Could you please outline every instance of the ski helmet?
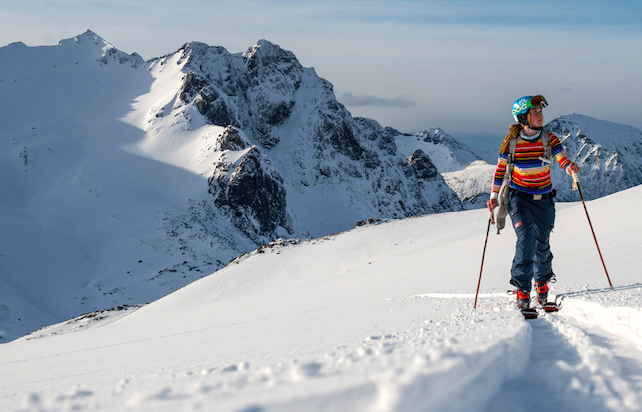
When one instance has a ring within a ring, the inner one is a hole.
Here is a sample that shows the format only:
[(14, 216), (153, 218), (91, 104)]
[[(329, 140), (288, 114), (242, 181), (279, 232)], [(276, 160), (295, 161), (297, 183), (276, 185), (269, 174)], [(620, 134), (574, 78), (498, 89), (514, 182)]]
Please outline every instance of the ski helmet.
[(547, 107), (547, 103), (545, 98), (541, 95), (534, 96), (526, 96), (522, 97), (515, 101), (512, 107), (512, 114), (515, 120), (519, 123), (523, 125), (528, 125), (528, 119), (527, 112), (532, 108), (542, 108)]

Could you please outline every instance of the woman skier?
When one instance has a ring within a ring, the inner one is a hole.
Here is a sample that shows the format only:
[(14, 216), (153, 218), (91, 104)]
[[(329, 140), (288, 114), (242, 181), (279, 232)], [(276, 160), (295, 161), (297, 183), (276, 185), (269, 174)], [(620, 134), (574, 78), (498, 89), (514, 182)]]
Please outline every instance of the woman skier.
[[(499, 157), (492, 184), (491, 196), (486, 205), (492, 213), (499, 204), (499, 215), (505, 210), (510, 216), (517, 238), (516, 251), (512, 265), (510, 283), (517, 288), (517, 304), (520, 309), (530, 310), (530, 300), (531, 284), (534, 279), (539, 303), (545, 305), (548, 298), (548, 282), (555, 278), (552, 269), (552, 256), (549, 243), (549, 235), (554, 226), (555, 214), (554, 199), (555, 195), (550, 176), (551, 162), (553, 157), (568, 174), (580, 172), (578, 165), (569, 160), (559, 139), (543, 127), (544, 120), (542, 110), (548, 104), (542, 95), (520, 97), (512, 106), (512, 114), (517, 124), (512, 125), (499, 150)], [(500, 220), (498, 215), (498, 229)]]

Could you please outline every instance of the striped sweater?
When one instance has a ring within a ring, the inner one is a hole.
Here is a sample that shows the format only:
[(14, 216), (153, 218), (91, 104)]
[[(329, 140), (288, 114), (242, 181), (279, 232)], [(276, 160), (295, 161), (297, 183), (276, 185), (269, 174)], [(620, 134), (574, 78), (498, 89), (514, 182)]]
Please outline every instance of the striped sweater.
[[(521, 133), (517, 138), (515, 153), (515, 157), (510, 187), (531, 194), (542, 194), (549, 193), (552, 189), (552, 185), (550, 175), (550, 164), (541, 160), (539, 156), (544, 156), (544, 148), (541, 140), (538, 135), (534, 136), (529, 140)], [(499, 157), (492, 184), (492, 189), (491, 198), (497, 198), (507, 167), (507, 160), (510, 150), (508, 146), (506, 149), (499, 153)], [(553, 156), (564, 170), (572, 163), (566, 155), (562, 145), (557, 136), (549, 132), (548, 135)]]

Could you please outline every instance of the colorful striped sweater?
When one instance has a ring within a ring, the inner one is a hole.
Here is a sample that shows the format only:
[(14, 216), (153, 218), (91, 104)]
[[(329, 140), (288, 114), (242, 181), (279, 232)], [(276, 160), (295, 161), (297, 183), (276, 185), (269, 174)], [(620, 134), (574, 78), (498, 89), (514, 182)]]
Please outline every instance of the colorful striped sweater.
[[(538, 134), (528, 140), (521, 133), (517, 138), (514, 163), (510, 187), (531, 194), (542, 194), (549, 193), (552, 189), (550, 174), (550, 163), (541, 160), (539, 156), (544, 156), (544, 147)], [(507, 167), (507, 160), (510, 150), (508, 146), (499, 153), (498, 163), (494, 175), (492, 186), (491, 198), (497, 198)], [(564, 170), (572, 163), (565, 154), (562, 144), (556, 136), (549, 132), (548, 135), (553, 156)]]

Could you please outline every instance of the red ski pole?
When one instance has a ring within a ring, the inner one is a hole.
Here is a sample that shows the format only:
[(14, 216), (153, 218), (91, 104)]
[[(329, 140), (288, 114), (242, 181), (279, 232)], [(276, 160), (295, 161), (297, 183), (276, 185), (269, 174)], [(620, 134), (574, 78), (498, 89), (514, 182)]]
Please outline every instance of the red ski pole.
[(597, 248), (598, 253), (605, 271), (608, 282), (612, 291), (614, 289), (610, 279), (607, 269), (602, 256), (596, 236), (594, 232), (592, 224), (589, 216), (578, 180), (576, 173), (572, 173), (573, 181), (573, 190), (578, 191), (585, 211), (590, 228)]
[(489, 233), (491, 224), (494, 224), (494, 214), (491, 210), (488, 220), (488, 224), (486, 234), (483, 251), (482, 256), (480, 272), (474, 304), (474, 309), (476, 309), (476, 307), (481, 280), (484, 260), (486, 249)]

